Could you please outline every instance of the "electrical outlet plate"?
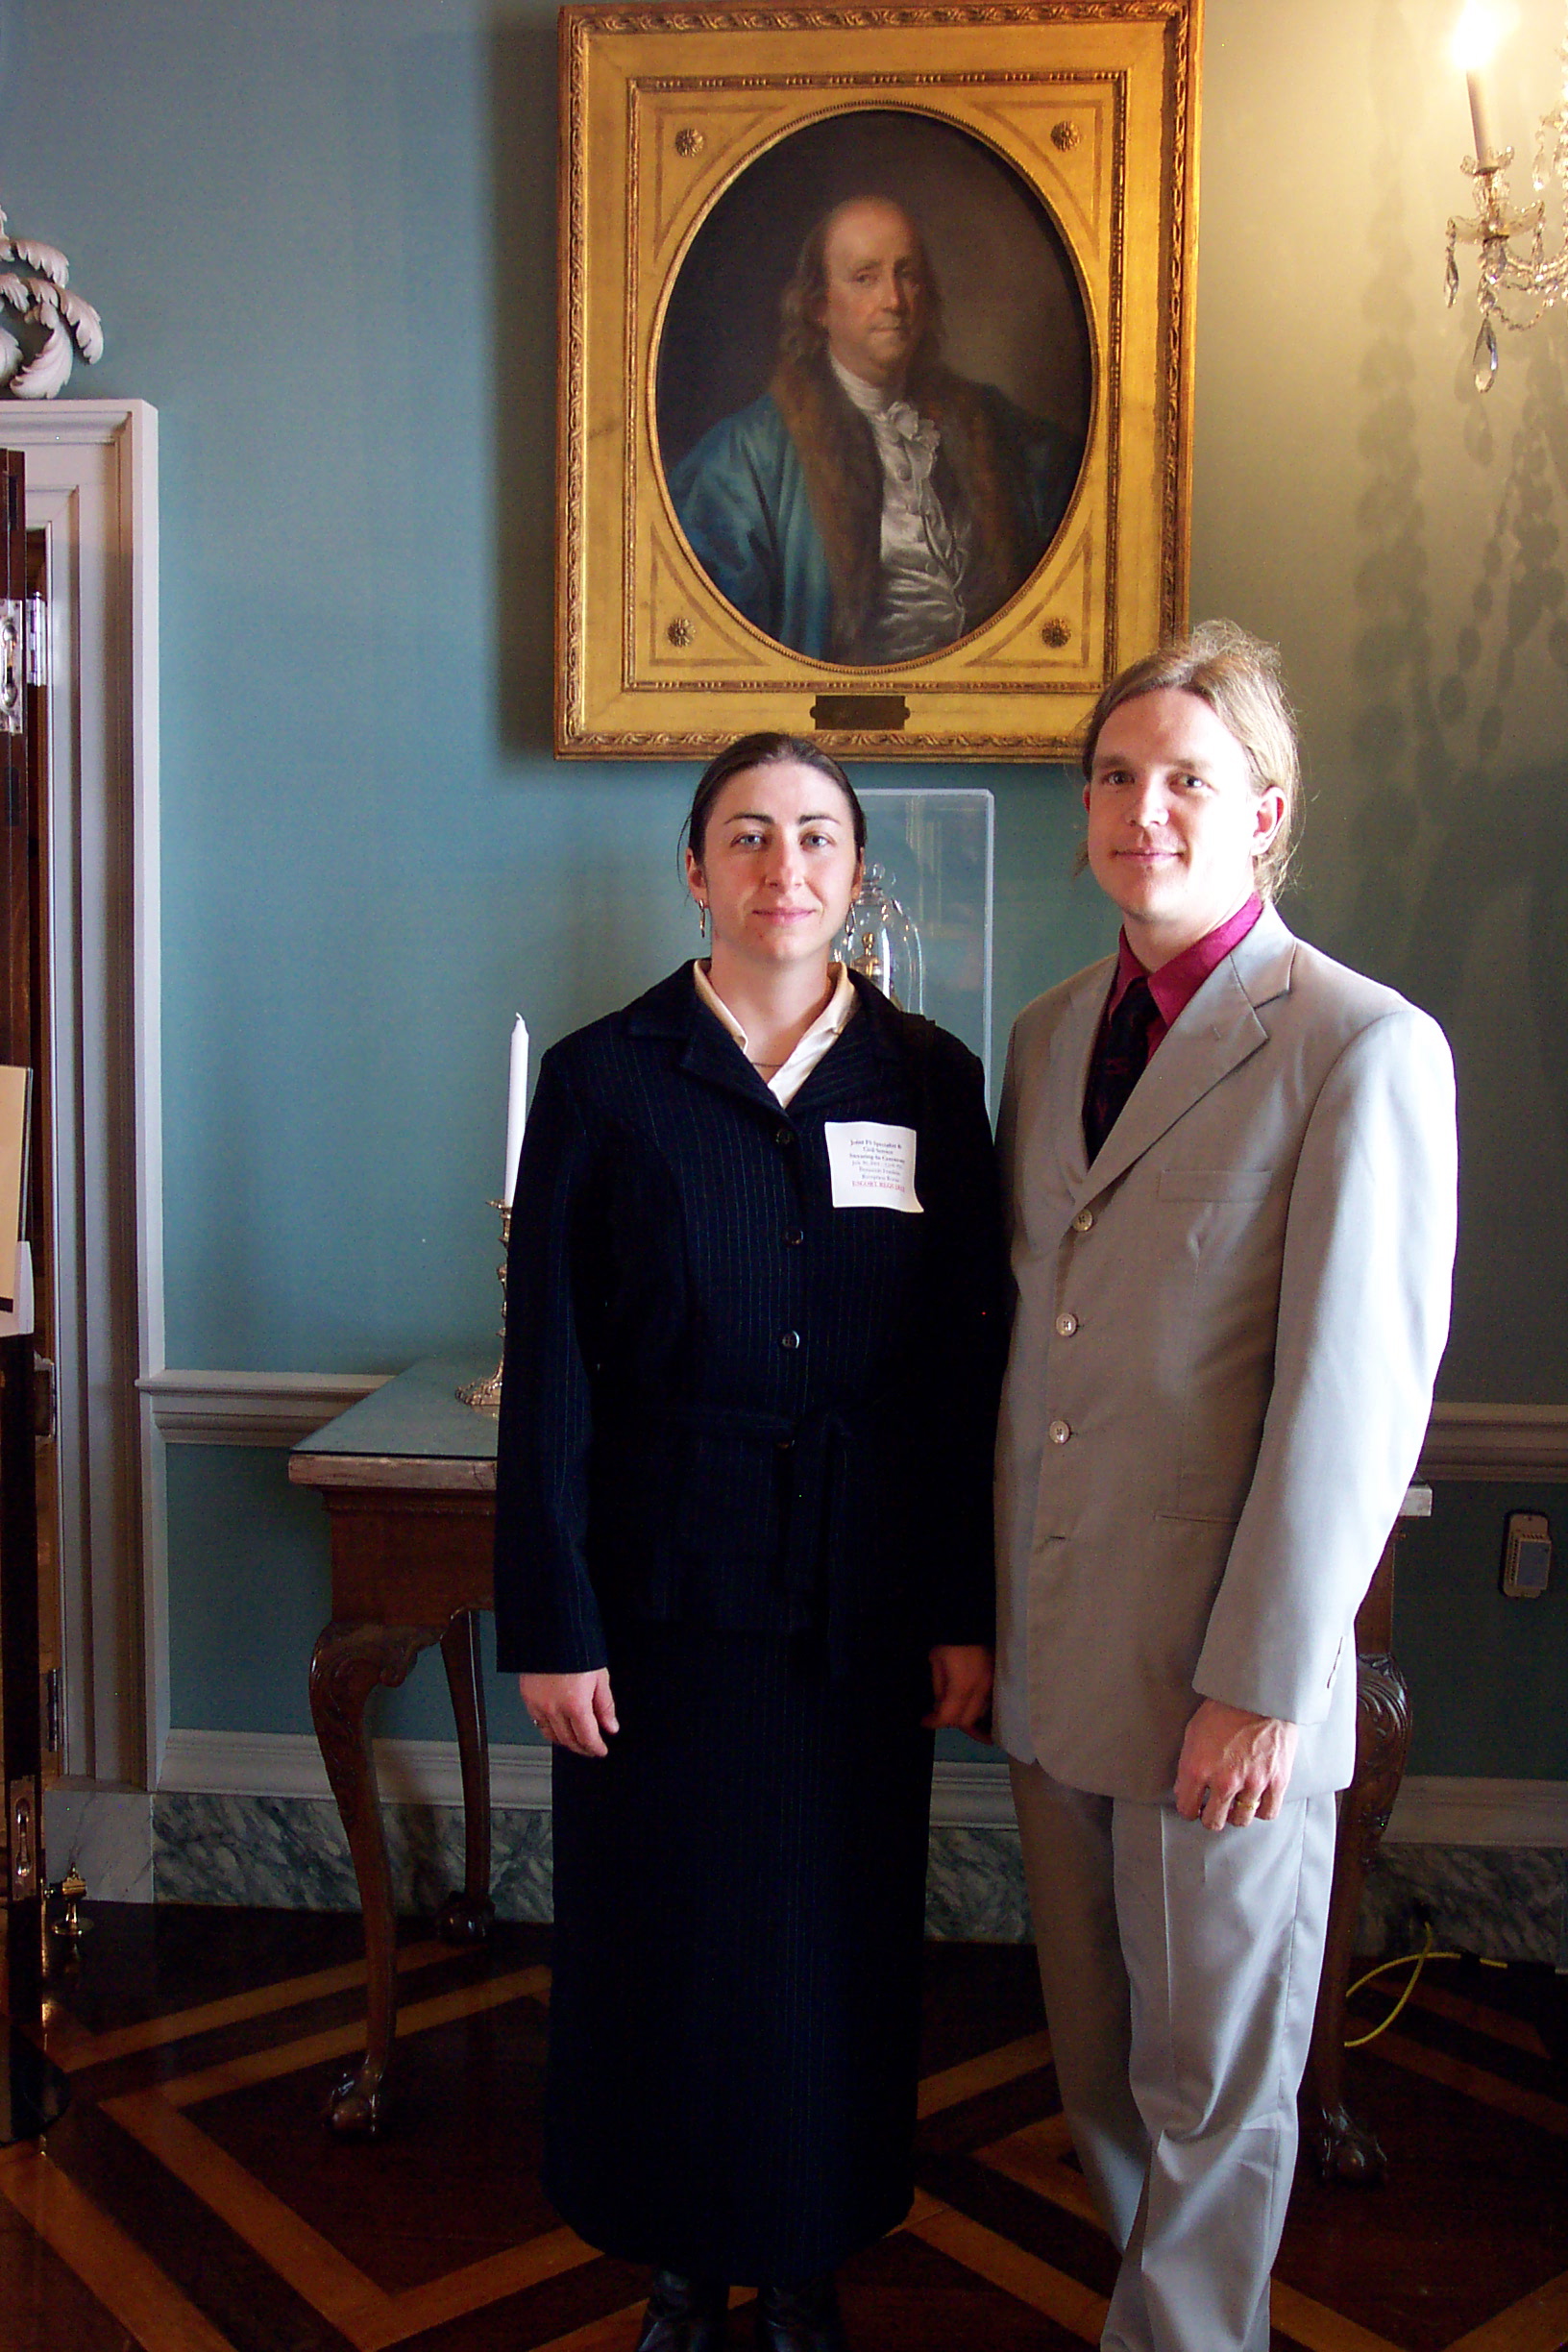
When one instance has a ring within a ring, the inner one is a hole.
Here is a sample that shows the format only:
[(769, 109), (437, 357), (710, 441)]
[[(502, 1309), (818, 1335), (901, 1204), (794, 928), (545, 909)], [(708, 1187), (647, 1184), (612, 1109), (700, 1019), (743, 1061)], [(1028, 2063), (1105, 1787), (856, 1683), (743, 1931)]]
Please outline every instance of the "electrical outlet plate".
[(1518, 1511), (1509, 1513), (1506, 1525), (1506, 1537), (1501, 1587), (1505, 1597), (1533, 1599), (1541, 1597), (1547, 1589), (1552, 1560), (1552, 1544), (1548, 1520), (1543, 1514)]

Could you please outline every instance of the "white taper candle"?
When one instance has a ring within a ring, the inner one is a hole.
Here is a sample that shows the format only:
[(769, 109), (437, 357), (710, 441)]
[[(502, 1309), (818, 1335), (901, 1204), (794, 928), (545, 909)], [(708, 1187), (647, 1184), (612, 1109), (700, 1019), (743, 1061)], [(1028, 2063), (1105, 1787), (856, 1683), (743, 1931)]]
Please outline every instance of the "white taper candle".
[(1474, 69), (1467, 73), (1466, 82), (1475, 145), (1477, 162), (1483, 165), (1496, 154), (1487, 114), (1484, 93), (1479, 69)]
[(502, 1199), (508, 1210), (512, 1205), (526, 1120), (528, 1053), (528, 1032), (521, 1014), (516, 1017), (511, 1036), (504, 1178)]

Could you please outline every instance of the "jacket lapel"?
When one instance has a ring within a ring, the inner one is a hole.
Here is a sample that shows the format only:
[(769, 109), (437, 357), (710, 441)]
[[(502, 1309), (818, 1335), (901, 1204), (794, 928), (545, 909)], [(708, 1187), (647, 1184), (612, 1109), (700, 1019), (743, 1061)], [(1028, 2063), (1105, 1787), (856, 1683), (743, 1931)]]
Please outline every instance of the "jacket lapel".
[(798, 1108), (816, 1115), (830, 1112), (838, 1102), (864, 1094), (868, 1080), (890, 1059), (899, 1059), (898, 1017), (870, 984), (851, 973), (859, 1001), (855, 1014), (828, 1052), (810, 1073), (789, 1107), (782, 1106), (735, 1041), (698, 994), (688, 964), (629, 1006), (625, 1018), (633, 1034), (668, 1038), (676, 1047), (676, 1066), (687, 1074), (779, 1117), (790, 1118)]
[(805, 1078), (789, 1109), (814, 1116), (830, 1115), (845, 1100), (865, 1097), (868, 1085), (889, 1060), (899, 1064), (901, 1017), (875, 987), (858, 974), (850, 973), (858, 1000), (856, 1010), (831, 1047)]
[(676, 1066), (695, 1078), (776, 1114), (780, 1106), (736, 1042), (698, 995), (690, 965), (683, 966), (628, 1007), (625, 1018), (630, 1034), (666, 1039), (674, 1046)]
[(688, 1075), (756, 1105), (778, 1112), (780, 1107), (755, 1067), (710, 1010), (697, 997), (694, 986), (690, 1026), (677, 1063)]
[[(1153, 1056), (1098, 1155), (1073, 1188), (1072, 1211), (1106, 1190), (1207, 1092), (1266, 1042), (1268, 1032), (1257, 1009), (1287, 991), (1294, 943), (1273, 907), (1266, 906), (1251, 931), (1204, 982)], [(1089, 1067), (1085, 1053), (1072, 1128), (1082, 1167), (1082, 1100)]]

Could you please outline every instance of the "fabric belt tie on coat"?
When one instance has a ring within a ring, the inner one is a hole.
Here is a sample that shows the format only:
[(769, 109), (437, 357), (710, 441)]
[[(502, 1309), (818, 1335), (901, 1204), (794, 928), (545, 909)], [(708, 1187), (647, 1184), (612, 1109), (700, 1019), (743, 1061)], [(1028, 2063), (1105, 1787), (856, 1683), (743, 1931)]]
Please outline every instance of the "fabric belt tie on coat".
[(830, 1674), (839, 1678), (850, 1668), (850, 1568), (841, 1556), (847, 1506), (849, 1456), (856, 1433), (852, 1421), (842, 1412), (827, 1410), (802, 1417), (783, 1444), (794, 1469), (788, 1490), (780, 1582), (792, 1601), (820, 1605), (825, 1600), (825, 1632)]
[(772, 1578), (775, 1589), (823, 1623), (831, 1671), (835, 1677), (849, 1672), (853, 1570), (842, 1557), (847, 1509), (851, 1449), (864, 1439), (866, 1411), (820, 1410), (795, 1418), (741, 1408), (687, 1406), (668, 1412), (669, 1423), (772, 1445), (780, 1486), (782, 1540)]

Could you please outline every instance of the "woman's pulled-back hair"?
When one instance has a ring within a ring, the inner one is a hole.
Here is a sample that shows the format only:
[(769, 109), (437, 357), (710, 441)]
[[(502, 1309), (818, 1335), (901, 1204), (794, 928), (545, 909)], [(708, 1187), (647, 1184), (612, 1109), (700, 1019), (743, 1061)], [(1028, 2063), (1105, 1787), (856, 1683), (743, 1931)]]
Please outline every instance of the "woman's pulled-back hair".
[(1224, 619), (1202, 623), (1122, 671), (1102, 693), (1087, 723), (1082, 757), (1083, 773), (1090, 779), (1099, 735), (1115, 709), (1139, 697), (1169, 688), (1188, 693), (1207, 703), (1245, 752), (1256, 794), (1278, 789), (1286, 801), (1282, 821), (1267, 849), (1254, 861), (1256, 887), (1270, 902), (1283, 886), (1297, 838), (1300, 779), (1299, 751), (1294, 719), (1282, 685), (1278, 649)]
[(836, 784), (848, 803), (856, 850), (863, 853), (866, 842), (866, 817), (854, 790), (842, 765), (811, 739), (769, 731), (750, 734), (735, 741), (711, 761), (698, 780), (685, 829), (685, 844), (695, 858), (701, 863), (708, 821), (722, 789), (731, 777), (748, 770), (775, 765), (800, 765), (820, 772)]

